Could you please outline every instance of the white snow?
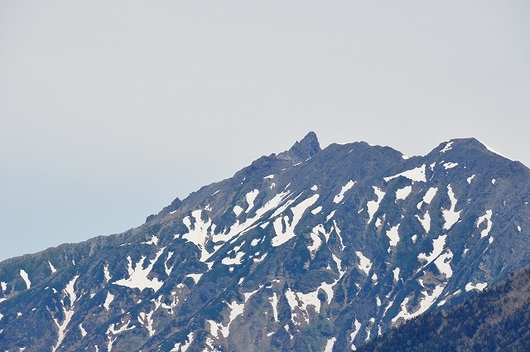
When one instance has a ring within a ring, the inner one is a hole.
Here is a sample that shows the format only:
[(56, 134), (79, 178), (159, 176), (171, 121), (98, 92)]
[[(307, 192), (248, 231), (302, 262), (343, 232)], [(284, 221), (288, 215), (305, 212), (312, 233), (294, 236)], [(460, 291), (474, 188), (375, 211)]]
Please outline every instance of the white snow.
[(450, 209), (442, 209), (442, 214), (445, 221), (444, 226), (443, 224), (443, 229), (446, 230), (450, 229), (459, 219), (460, 213), (461, 211), (456, 212), (455, 209), (457, 201), (457, 200), (453, 191), (451, 185), (447, 185), (448, 195), (451, 201), (451, 204)]
[(49, 266), (52, 273), (52, 274), (56, 272), (57, 271), (55, 267), (54, 267), (50, 261), (48, 261)]
[(273, 174), (269, 175), (268, 175), (263, 178), (265, 179), (271, 179), (275, 177), (275, 175)]
[(466, 291), (470, 291), (474, 289), (480, 291), (482, 291), (487, 287), (488, 283), (480, 283), (474, 284), (470, 282), (467, 285), (466, 283), (465, 289)]
[(152, 236), (152, 237), (149, 241), (143, 242), (141, 243), (144, 244), (157, 246), (159, 241), (158, 237), (155, 235), (156, 236)]
[(333, 202), (337, 204), (343, 200), (344, 196), (344, 194), (354, 186), (356, 182), (351, 180), (349, 180), (341, 189), (341, 191), (334, 197)]
[(404, 186), (406, 187), (397, 190), (396, 193), (396, 201), (399, 200), (405, 200), (410, 194), (412, 190), (412, 186), (408, 185), (410, 186)]
[(401, 310), (392, 320), (392, 323), (394, 323), (400, 318), (404, 318), (406, 321), (422, 314), (429, 309), (436, 300), (442, 293), (444, 288), (444, 284), (436, 286), (430, 295), (427, 290), (421, 292), (422, 296), (420, 302), (420, 307), (416, 311), (412, 312), (408, 312), (407, 304), (410, 298), (406, 296), (400, 306)]
[(426, 166), (425, 164), (423, 165), (413, 169), (404, 171), (398, 174), (392, 176), (386, 177), (383, 179), (387, 182), (391, 180), (400, 176), (402, 176), (409, 179), (414, 182), (426, 182)]
[(334, 344), (336, 340), (336, 338), (334, 337), (330, 339), (327, 342), (323, 352), (332, 352)]
[(154, 324), (152, 317), (154, 310), (148, 313), (142, 312), (140, 312), (138, 316), (138, 320), (148, 331), (150, 337), (154, 336), (154, 335), (156, 331), (154, 328), (153, 324)]
[(318, 190), (318, 186), (316, 185), (314, 185), (310, 188), (311, 190), (316, 192)]
[(322, 206), (319, 206), (311, 210), (311, 212), (314, 216), (315, 215), (322, 211), (323, 207), (322, 209)]
[(341, 250), (344, 250), (345, 248), (341, 234), (341, 231), (338, 225), (334, 219), (333, 222), (333, 223), (335, 231), (340, 242)]
[(453, 274), (452, 267), (451, 269), (450, 263), (453, 257), (453, 254), (449, 248), (447, 248), (444, 253), (439, 255), (434, 261), (434, 263), (440, 272), (441, 273), (445, 275), (446, 279), (449, 279)]
[(288, 192), (282, 192), (277, 194), (262, 207), (255, 211), (255, 216), (251, 218), (247, 218), (243, 223), (237, 223), (231, 226), (226, 232), (219, 234), (213, 234), (213, 242), (225, 241), (229, 241), (241, 235), (251, 228), (265, 213), (277, 207), (290, 193)]
[(385, 195), (385, 192), (384, 192), (379, 188), (375, 186), (372, 186), (377, 198), (375, 201), (368, 201), (367, 204), (367, 209), (369, 217), (368, 222), (369, 224), (372, 220), (374, 215), (377, 211), (379, 207), (380, 203), (383, 199)]
[(248, 206), (245, 212), (246, 213), (248, 213), (254, 206), (254, 204), (255, 200), (259, 193), (259, 191), (258, 189), (254, 189), (254, 190), (246, 194), (246, 198)]
[[(350, 338), (352, 342), (354, 341), (357, 335), (360, 331), (362, 326), (360, 322), (356, 318), (354, 322), (354, 329), (350, 335)], [(356, 348), (352, 343), (352, 350), (355, 351), (356, 349)]]
[(278, 301), (279, 303), (278, 297), (276, 292), (274, 292), (272, 297), (269, 298), (273, 311), (273, 316), (275, 321), (278, 322), (279, 322), (278, 315)]
[(107, 295), (105, 301), (103, 305), (106, 310), (109, 311), (111, 302), (112, 302), (115, 297), (114, 295), (113, 295), (109, 292), (107, 292)]
[(521, 226), (518, 225), (517, 228), (520, 233), (522, 230)]
[(233, 209), (234, 214), (235, 212), (236, 217), (237, 217), (242, 213), (244, 209), (240, 206), (239, 205), (235, 205)]
[(263, 239), (261, 238), (255, 238), (257, 239), (253, 239), (250, 244), (250, 245), (254, 247), (255, 246)]
[(467, 178), (467, 181), (469, 185), (473, 179), (474, 179), (476, 175), (473, 174), (473, 175)]
[[(273, 224), (275, 230), (276, 236), (272, 240), (272, 246), (276, 247), (281, 245), (287, 242), (292, 238), (296, 236), (294, 231), (296, 226), (300, 220), (306, 209), (313, 205), (319, 197), (318, 193), (304, 200), (295, 206), (292, 207), (291, 210), (293, 214), (292, 220), (289, 224), (289, 218), (286, 216), (281, 217), (276, 219)], [(285, 231), (282, 227), (282, 222), (285, 227)]]
[(174, 267), (168, 267), (167, 263), (173, 255), (175, 253), (171, 251), (172, 252), (168, 252), (166, 259), (164, 262), (164, 267), (166, 274), (167, 275), (169, 276), (170, 275), (173, 268)]
[[(193, 211), (191, 215), (184, 218), (183, 221), (184, 225), (188, 228), (188, 232), (181, 237), (195, 244), (201, 251), (201, 256), (200, 261), (204, 262), (214, 253), (208, 253), (205, 247), (205, 244), (208, 238), (209, 234), (209, 229), (212, 224), (211, 219), (205, 220), (201, 219), (202, 209), (198, 209)], [(234, 207), (234, 213), (236, 208)], [(192, 223), (192, 219), (194, 220)]]
[(451, 141), (449, 142), (447, 142), (443, 149), (440, 152), (440, 153), (444, 153), (452, 149), (452, 146), (453, 142)]
[(7, 283), (5, 282), (0, 282), (0, 285), (3, 291), (7, 290)]
[(82, 337), (85, 337), (87, 334), (86, 330), (82, 327), (82, 323), (81, 322), (78, 326), (80, 330)]
[(429, 205), (436, 194), (438, 189), (436, 188), (438, 187), (432, 187), (428, 189), (423, 198), (423, 202)]
[(368, 258), (364, 256), (362, 252), (358, 251), (355, 252), (358, 257), (360, 261), (360, 263), (358, 266), (358, 268), (362, 271), (367, 275), (368, 275), (371, 269), (372, 263)]
[(443, 164), (444, 169), (450, 169), (455, 167), (458, 166), (458, 163), (451, 162), (447, 162)]
[(386, 232), (386, 236), (388, 237), (390, 241), (389, 245), (392, 247), (398, 246), (396, 245), (398, 244), (400, 237), (399, 239), (399, 234), (398, 232), (400, 224), (397, 225), (392, 227)]
[(106, 282), (109, 282), (111, 279), (111, 277), (108, 266), (108, 262), (104, 267), (104, 275)]
[(393, 274), (394, 280), (395, 282), (399, 281), (400, 268), (398, 267), (397, 267), (393, 270)]
[(332, 211), (327, 215), (327, 216), (325, 220), (325, 222), (327, 222), (334, 217), (336, 210), (336, 209)]
[(412, 236), (411, 237), (411, 241), (415, 244), (417, 239), (417, 235), (416, 234)]
[(310, 234), (311, 238), (313, 242), (312, 244), (307, 246), (308, 250), (310, 253), (312, 259), (314, 259), (314, 257), (316, 253), (322, 244), (322, 241), (319, 235), (319, 230), (320, 226), (321, 226), (323, 230), (323, 226), (319, 224), (319, 226), (313, 228), (312, 232)]
[(486, 227), (485, 229), (481, 231), (481, 238), (488, 236), (492, 226), (491, 215), (492, 217), (492, 210), (486, 210), (486, 214), (478, 218), (477, 223), (477, 228), (484, 222), (486, 222)]
[(169, 352), (186, 352), (191, 345), (194, 339), (194, 334), (195, 333), (191, 332), (187, 335), (187, 343), (186, 343), (181, 346), (181, 343), (177, 343), (175, 344), (173, 349)]
[(106, 332), (107, 337), (108, 341), (108, 345), (107, 349), (109, 352), (112, 351), (113, 344), (116, 340), (117, 338), (116, 334), (117, 335), (126, 331), (131, 330), (135, 328), (135, 326), (129, 326), (130, 322), (130, 320), (126, 323), (120, 322), (124, 324), (120, 328), (116, 328), (117, 323), (110, 324)]
[(194, 280), (196, 284), (198, 283), (203, 274), (201, 273), (199, 274), (187, 274), (186, 277), (190, 277)]
[(442, 253), (444, 248), (447, 235), (440, 235), (440, 236), (433, 240), (433, 250), (428, 256), (424, 253), (420, 253), (418, 256), (418, 260), (423, 260), (427, 262), (424, 266), (425, 267), (426, 266), (436, 259)]
[(64, 303), (64, 299), (60, 300), (63, 306), (63, 311), (64, 319), (60, 324), (58, 319), (52, 316), (54, 322), (58, 329), (58, 337), (56, 345), (53, 347), (52, 351), (54, 352), (58, 349), (62, 342), (65, 336), (66, 329), (71, 319), (74, 314), (74, 307), (77, 300), (77, 296), (75, 292), (74, 286), (76, 281), (79, 277), (79, 275), (75, 275), (72, 279), (66, 286), (63, 291), (65, 295), (69, 298), (70, 303), (68, 309)]
[(309, 317), (308, 306), (314, 306), (316, 313), (320, 312), (321, 301), (318, 298), (318, 294), (319, 288), (315, 291), (311, 292), (305, 294), (301, 292), (294, 292), (289, 288), (285, 293), (285, 295), (291, 308), (292, 314), (291, 318), (293, 323), (296, 325), (301, 325), (301, 320), (295, 318), (301, 315), (301, 319), (302, 317), (308, 325), (309, 323)]
[(22, 269), (20, 269), (20, 275), (24, 281), (27, 289), (30, 289), (31, 285), (31, 281), (29, 279), (28, 275), (26, 271)]
[(156, 292), (164, 284), (157, 277), (150, 279), (147, 277), (156, 262), (164, 250), (166, 248), (162, 248), (156, 255), (154, 259), (150, 261), (149, 265), (144, 270), (143, 265), (146, 257), (142, 256), (139, 262), (137, 262), (133, 268), (132, 264), (132, 260), (130, 256), (128, 256), (128, 270), (129, 278), (126, 279), (124, 278), (114, 282), (114, 284), (127, 287), (140, 289), (142, 291), (147, 288), (152, 288)]
[(429, 214), (428, 211), (427, 211), (422, 219), (419, 215), (416, 215), (416, 217), (419, 221), (427, 234), (430, 230), (431, 219)]
[(496, 179), (494, 177), (491, 181), (492, 184), (494, 185), (496, 183)]
[(237, 257), (233, 258), (226, 257), (222, 259), (221, 263), (225, 265), (240, 265), (241, 263), (241, 261), (245, 253), (243, 252), (237, 252), (236, 256)]

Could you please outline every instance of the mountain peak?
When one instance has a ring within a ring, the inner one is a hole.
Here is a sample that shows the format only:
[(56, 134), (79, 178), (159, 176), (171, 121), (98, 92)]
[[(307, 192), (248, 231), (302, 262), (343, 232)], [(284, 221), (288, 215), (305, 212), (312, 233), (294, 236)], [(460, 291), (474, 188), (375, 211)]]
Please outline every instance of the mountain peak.
[(317, 153), (321, 151), (321, 148), (316, 135), (314, 132), (310, 131), (302, 140), (296, 142), (288, 151), (278, 154), (278, 158), (289, 160), (296, 163), (306, 160), (310, 158)]
[(455, 148), (457, 149), (478, 150), (487, 151), (502, 157), (506, 159), (511, 160), (511, 159), (498, 152), (481, 141), (473, 137), (467, 138), (456, 138), (442, 143), (433, 151), (444, 153), (449, 151)]

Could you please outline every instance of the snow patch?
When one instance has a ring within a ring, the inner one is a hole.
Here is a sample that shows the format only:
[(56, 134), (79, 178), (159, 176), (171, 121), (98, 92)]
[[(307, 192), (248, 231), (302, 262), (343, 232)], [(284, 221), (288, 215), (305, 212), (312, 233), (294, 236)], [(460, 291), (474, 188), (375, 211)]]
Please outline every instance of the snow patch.
[(484, 222), (486, 222), (486, 227), (485, 229), (481, 231), (481, 238), (488, 236), (492, 226), (491, 215), (492, 217), (492, 210), (486, 210), (486, 214), (478, 218), (477, 223), (477, 228)]
[(457, 200), (450, 184), (447, 187), (448, 193), (451, 203), (450, 209), (442, 209), (442, 214), (445, 221), (444, 226), (443, 224), (443, 229), (446, 230), (450, 229), (459, 219), (459, 218), (461, 211), (455, 211)]
[(388, 182), (389, 181), (400, 176), (402, 176), (409, 179), (414, 182), (426, 182), (426, 166), (425, 164), (423, 165), (413, 169), (404, 171), (398, 174), (384, 178), (384, 181)]
[(271, 304), (273, 311), (273, 316), (275, 321), (278, 322), (279, 322), (278, 315), (278, 303), (279, 301), (276, 292), (274, 292), (272, 297), (269, 298), (269, 300), (271, 303)]
[(458, 163), (451, 162), (447, 162), (443, 164), (444, 169), (450, 169), (455, 167), (458, 166)]
[(429, 264), (437, 258), (442, 253), (444, 248), (447, 235), (440, 235), (438, 238), (434, 239), (432, 244), (433, 246), (433, 250), (428, 256), (424, 253), (420, 253), (418, 256), (418, 260), (423, 260), (427, 262), (423, 267), (427, 266)]
[(109, 292), (107, 292), (107, 295), (105, 301), (103, 305), (106, 310), (109, 311), (111, 302), (112, 302), (115, 297), (114, 295), (113, 295)]
[[(184, 224), (188, 229), (188, 233), (185, 234), (181, 237), (195, 244), (199, 248), (201, 252), (201, 256), (200, 261), (204, 262), (214, 253), (210, 253), (206, 250), (205, 245), (209, 235), (209, 229), (212, 224), (211, 219), (203, 220), (201, 216), (203, 209), (199, 209), (193, 211), (191, 215), (186, 217), (182, 220)], [(234, 212), (236, 212), (237, 205), (234, 209)], [(240, 206), (241, 212), (243, 209)]]
[(236, 256), (237, 257), (233, 258), (226, 257), (222, 259), (221, 263), (225, 265), (240, 265), (241, 263), (241, 261), (245, 253), (243, 252), (237, 252)]
[(394, 282), (400, 281), (399, 280), (400, 268), (398, 267), (396, 267), (393, 271)]
[(55, 267), (54, 267), (50, 261), (48, 261), (49, 266), (52, 273), (53, 274), (57, 271)]
[(336, 338), (334, 337), (330, 339), (327, 342), (323, 352), (331, 352), (333, 351), (333, 347), (336, 340)]
[(392, 247), (398, 246), (396, 245), (398, 244), (400, 237), (399, 239), (399, 234), (398, 232), (400, 224), (399, 226), (399, 224), (395, 226), (390, 228), (386, 233), (386, 235), (389, 239), (390, 241), (389, 245)]
[(191, 345), (194, 339), (194, 334), (195, 333), (191, 332), (187, 335), (187, 339), (185, 344), (184, 342), (181, 346), (181, 343), (176, 343), (171, 351), (172, 352), (186, 352)]
[(233, 211), (237, 218), (241, 213), (242, 213), (244, 209), (240, 206), (239, 205), (235, 205), (233, 209)]
[(355, 318), (354, 325), (354, 330), (350, 334), (350, 338), (352, 342), (352, 344), (351, 348), (354, 352), (356, 349), (356, 348), (353, 344), (353, 342), (360, 331), (362, 326), (360, 322), (356, 319)]
[(189, 277), (193, 279), (195, 282), (195, 284), (197, 284), (201, 278), (203, 274), (201, 273), (197, 274), (188, 274), (184, 277)]
[(30, 289), (31, 285), (31, 280), (30, 282), (29, 277), (26, 271), (22, 269), (21, 268), (19, 273), (23, 280), (24, 280), (27, 289)]
[(300, 292), (294, 292), (289, 288), (285, 293), (285, 295), (291, 308), (291, 319), (294, 325), (301, 325), (303, 319), (309, 325), (309, 317), (308, 306), (314, 306), (317, 315), (320, 311), (321, 302), (318, 298), (318, 290), (305, 294)]
[(416, 217), (421, 224), (427, 234), (430, 230), (431, 219), (428, 212), (427, 211), (422, 219), (419, 215), (416, 215)]
[(487, 287), (488, 283), (480, 283), (474, 284), (470, 282), (467, 285), (466, 283), (465, 289), (466, 291), (470, 291), (474, 289), (480, 291), (482, 291)]
[(375, 201), (368, 201), (367, 204), (367, 209), (369, 217), (368, 222), (369, 224), (373, 219), (373, 217), (379, 208), (380, 203), (384, 197), (385, 196), (385, 192), (384, 192), (379, 188), (375, 186), (372, 186), (377, 198)]
[(311, 210), (311, 212), (314, 216), (315, 215), (321, 212), (323, 208), (321, 207), (323, 206), (319, 206)]
[(396, 201), (399, 200), (405, 200), (410, 194), (412, 190), (412, 186), (409, 185), (396, 191)]
[(154, 259), (150, 261), (149, 265), (144, 270), (143, 265), (146, 257), (142, 256), (139, 262), (137, 262), (133, 268), (132, 264), (132, 260), (130, 256), (128, 256), (128, 269), (129, 278), (126, 279), (124, 278), (114, 282), (113, 284), (122, 286), (127, 287), (140, 289), (142, 291), (147, 288), (152, 288), (155, 292), (162, 287), (163, 283), (156, 277), (152, 279), (149, 279), (148, 276), (156, 262), (164, 250), (166, 248), (162, 248), (156, 255)]
[(360, 263), (358, 266), (358, 268), (362, 271), (367, 275), (368, 275), (370, 271), (372, 266), (372, 262), (366, 257), (364, 256), (362, 252), (358, 251), (355, 252), (358, 257), (360, 261)]
[(289, 224), (289, 220), (288, 216), (284, 216), (276, 219), (273, 224), (275, 231), (276, 236), (272, 240), (272, 246), (275, 247), (279, 246), (285, 243), (292, 238), (297, 236), (294, 231), (296, 226), (300, 220), (306, 209), (313, 205), (319, 197), (318, 193), (314, 195), (304, 200), (295, 206), (292, 207), (291, 210), (293, 214), (292, 220)]
[(467, 181), (469, 185), (473, 179), (474, 179), (476, 175), (473, 174), (473, 175), (467, 178)]
[(254, 189), (254, 190), (246, 194), (246, 198), (248, 206), (245, 212), (246, 213), (248, 213), (254, 206), (254, 204), (255, 200), (259, 193), (259, 191), (258, 189)]
[(344, 194), (354, 186), (356, 182), (351, 180), (349, 180), (341, 189), (341, 191), (334, 197), (333, 202), (337, 204), (343, 200), (344, 196)]
[(402, 318), (408, 320), (420, 315), (427, 311), (438, 298), (442, 293), (444, 289), (444, 285), (442, 284), (435, 287), (431, 294), (426, 290), (421, 292), (422, 298), (421, 296), (420, 304), (419, 308), (413, 312), (409, 312), (407, 306), (408, 300), (409, 302), (409, 297), (405, 297), (403, 301), (400, 306), (401, 309), (399, 313), (392, 319), (392, 323), (395, 323), (398, 319)]
[(440, 153), (444, 153), (452, 149), (452, 146), (453, 142), (451, 141), (449, 142), (447, 142), (444, 147), (440, 152)]

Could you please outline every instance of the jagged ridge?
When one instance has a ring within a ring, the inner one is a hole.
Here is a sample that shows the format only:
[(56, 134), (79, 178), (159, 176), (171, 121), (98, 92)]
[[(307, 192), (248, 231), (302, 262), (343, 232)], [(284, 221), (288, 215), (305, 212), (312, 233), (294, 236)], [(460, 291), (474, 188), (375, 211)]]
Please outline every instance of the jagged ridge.
[(100, 237), (78, 244), (62, 246), (0, 263), (0, 349), (26, 348), (36, 350), (123, 350), (132, 348), (146, 351), (253, 350), (350, 350), (381, 333), (427, 311), (453, 305), (530, 262), (528, 243), (530, 171), (521, 164), (497, 155), (475, 139), (458, 139), (443, 143), (427, 155), (407, 159), (390, 147), (371, 146), (362, 142), (320, 148), (316, 135), (312, 132), (286, 152), (261, 157), (229, 179), (206, 186), (182, 200), (178, 199), (139, 227), (117, 235)]

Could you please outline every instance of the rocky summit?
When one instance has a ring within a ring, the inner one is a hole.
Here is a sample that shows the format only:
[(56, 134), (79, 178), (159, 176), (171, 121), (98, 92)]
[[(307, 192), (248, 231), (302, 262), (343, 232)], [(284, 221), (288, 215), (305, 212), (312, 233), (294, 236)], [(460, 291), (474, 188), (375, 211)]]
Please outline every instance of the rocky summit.
[(177, 199), (139, 227), (120, 234), (97, 237), (78, 244), (66, 244), (30, 255), (8, 259), (0, 263), (0, 350), (16, 351), (276, 351), (349, 351), (423, 313), (449, 308), (507, 278), (509, 274), (530, 263), (530, 170), (520, 163), (504, 158), (473, 138), (444, 141), (427, 155), (407, 158), (394, 149), (360, 142), (321, 148), (314, 133), (310, 133), (286, 152), (261, 157), (228, 179), (203, 187), (183, 200)]

